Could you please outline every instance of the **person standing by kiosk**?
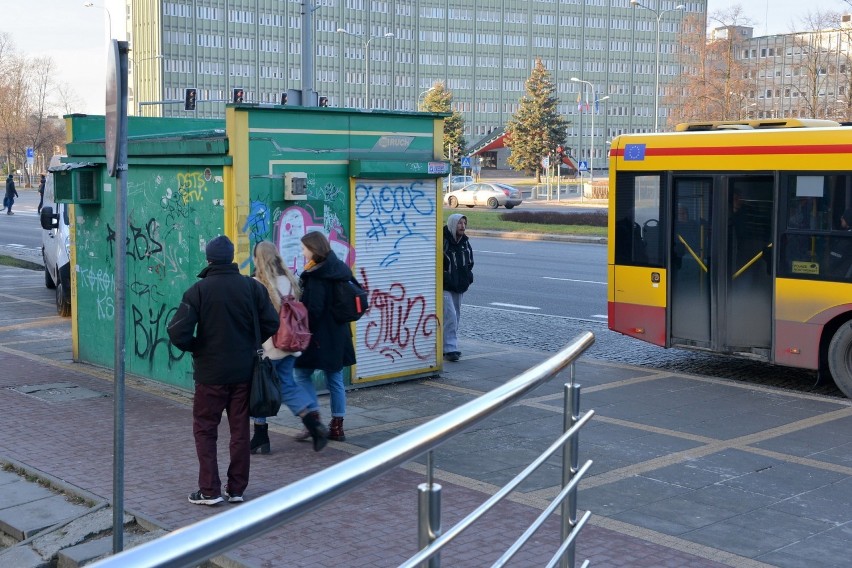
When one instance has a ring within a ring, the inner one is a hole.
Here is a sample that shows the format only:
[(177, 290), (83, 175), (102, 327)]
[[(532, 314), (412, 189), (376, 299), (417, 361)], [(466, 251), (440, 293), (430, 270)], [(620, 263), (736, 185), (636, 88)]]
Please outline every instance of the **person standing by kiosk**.
[(453, 214), (448, 217), (446, 225), (443, 230), (443, 283), (444, 325), (443, 342), (444, 358), (454, 363), (460, 359), (462, 353), (458, 350), (457, 335), (460, 318), (460, 312), (462, 296), (473, 282), (473, 275), (472, 271), (474, 264), (472, 248), (465, 233), (467, 224), (466, 216), (459, 214)]

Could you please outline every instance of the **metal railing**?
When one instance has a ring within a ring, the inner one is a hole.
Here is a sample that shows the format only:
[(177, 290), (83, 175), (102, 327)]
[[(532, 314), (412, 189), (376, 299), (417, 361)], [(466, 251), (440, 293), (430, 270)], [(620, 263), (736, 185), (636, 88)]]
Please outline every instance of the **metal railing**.
[[(522, 373), (501, 386), (451, 411), (364, 452), (275, 491), (234, 508), (92, 564), (93, 568), (119, 568), (191, 567), (255, 539), (346, 494), (381, 475), (423, 454), (428, 452), (427, 482), (420, 485), (419, 533), (421, 550), (401, 566), (440, 566), (439, 551), (516, 487), (522, 481), (564, 445), (562, 487), (559, 494), (526, 531), (493, 566), (504, 566), (558, 506), (562, 507), (561, 533), (562, 543), (548, 566), (574, 567), (574, 541), (591, 514), (587, 511), (580, 520), (576, 520), (577, 484), (592, 464), (590, 460), (579, 468), (577, 431), (595, 415), (591, 410), (579, 419), (579, 385), (574, 385), (574, 362), (594, 341), (593, 333), (585, 332), (554, 356)], [(551, 446), (511, 481), (455, 526), (440, 534), (440, 485), (434, 482), (431, 451), (457, 434), (519, 400), (526, 394), (566, 369), (570, 368), (571, 383), (566, 384), (564, 432)]]

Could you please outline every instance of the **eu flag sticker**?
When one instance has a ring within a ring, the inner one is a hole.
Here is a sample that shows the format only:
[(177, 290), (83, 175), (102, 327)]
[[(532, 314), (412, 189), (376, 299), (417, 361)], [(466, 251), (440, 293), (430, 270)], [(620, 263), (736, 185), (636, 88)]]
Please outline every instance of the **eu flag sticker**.
[(624, 161), (644, 161), (645, 157), (646, 144), (626, 144), (624, 152)]

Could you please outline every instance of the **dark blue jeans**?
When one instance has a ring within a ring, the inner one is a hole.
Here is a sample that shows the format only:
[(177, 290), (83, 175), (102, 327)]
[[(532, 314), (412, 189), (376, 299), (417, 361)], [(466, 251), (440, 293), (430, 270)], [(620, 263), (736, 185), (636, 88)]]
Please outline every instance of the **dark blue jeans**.
[[(281, 393), (283, 402), (296, 417), (303, 411), (317, 411), (319, 407), (309, 394), (301, 385), (297, 384), (294, 378), (294, 372), (295, 356), (288, 356), (278, 360), (272, 360), (273, 365), (278, 375)], [(264, 417), (253, 417), (255, 424), (266, 424), (266, 418)]]

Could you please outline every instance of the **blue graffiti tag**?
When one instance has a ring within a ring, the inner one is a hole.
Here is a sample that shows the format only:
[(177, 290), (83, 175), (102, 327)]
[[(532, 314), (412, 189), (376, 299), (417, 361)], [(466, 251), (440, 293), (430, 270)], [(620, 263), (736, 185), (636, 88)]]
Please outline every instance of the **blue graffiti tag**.
[(355, 186), (355, 213), (357, 218), (365, 220), (369, 227), (365, 237), (379, 243), (386, 239), (393, 239), (392, 250), (381, 262), (380, 266), (388, 266), (396, 262), (401, 254), (400, 248), (403, 241), (410, 237), (428, 240), (427, 236), (417, 230), (417, 216), (426, 217), (435, 213), (435, 201), (423, 190), (423, 182), (416, 181), (406, 185), (393, 185), (375, 186), (371, 184), (360, 183)]

